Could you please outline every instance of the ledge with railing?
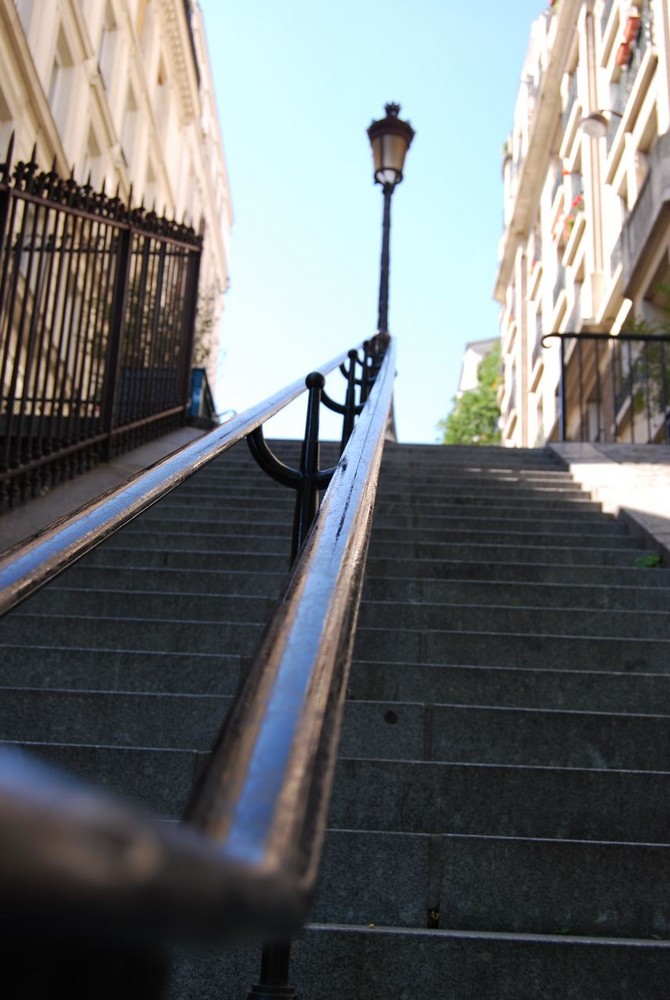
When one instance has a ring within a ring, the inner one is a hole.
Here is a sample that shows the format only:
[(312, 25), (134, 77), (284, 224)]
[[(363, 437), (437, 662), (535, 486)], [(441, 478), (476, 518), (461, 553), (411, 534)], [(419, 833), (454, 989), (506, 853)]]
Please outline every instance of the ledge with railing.
[(617, 334), (579, 332), (575, 333), (551, 333), (544, 336), (542, 342), (545, 347), (551, 339), (558, 339), (560, 346), (561, 370), (559, 390), (560, 416), (559, 420), (560, 440), (644, 443), (670, 443), (670, 334)]
[[(234, 418), (8, 554), (0, 562), (0, 612), (9, 610), (244, 437), (263, 467), (296, 491), (292, 573), (192, 798), (185, 824), (173, 826), (138, 814), (132, 808), (40, 766), (17, 751), (0, 752), (0, 889), (6, 914), (11, 914), (11, 940), (17, 951), (31, 947), (42, 929), (60, 943), (87, 940), (93, 949), (112, 946), (114, 967), (129, 962), (142, 1000), (160, 996), (161, 975), (145, 973), (155, 963), (154, 948), (166, 940), (219, 939), (244, 933), (258, 939), (284, 939), (301, 928), (315, 887), (329, 801), (383, 445), (391, 427), (395, 346), (387, 335), (380, 335)], [(262, 424), (305, 391), (309, 390), (305, 441), (299, 468), (293, 469), (276, 460), (263, 439)], [(335, 468), (319, 468), (318, 417), (321, 402), (343, 415), (342, 456)], [(288, 983), (288, 945), (264, 949), (262, 982), (252, 995), (294, 997)], [(324, 390), (324, 375), (338, 367), (347, 379), (344, 403), (335, 402)]]

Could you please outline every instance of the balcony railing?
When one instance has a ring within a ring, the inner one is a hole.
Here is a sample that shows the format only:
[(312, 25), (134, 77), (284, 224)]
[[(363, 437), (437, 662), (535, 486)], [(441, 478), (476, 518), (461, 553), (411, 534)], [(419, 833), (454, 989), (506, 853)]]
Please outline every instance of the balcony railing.
[(604, 34), (614, 6), (617, 0), (605, 0), (602, 11), (601, 20), (601, 33)]
[(569, 78), (569, 82), (568, 93), (565, 110), (563, 111), (562, 118), (562, 125), (564, 133), (567, 128), (571, 114), (577, 98), (577, 73), (575, 69)]
[(560, 432), (562, 441), (587, 441), (645, 443), (670, 443), (670, 334), (620, 334), (567, 332), (547, 334), (543, 339), (544, 346), (553, 338), (559, 339), (561, 354), (560, 405)]
[(612, 109), (623, 115), (646, 52), (654, 43), (654, 28), (651, 8), (647, 7), (642, 11), (639, 32), (632, 48), (630, 63), (622, 68), (621, 78)]

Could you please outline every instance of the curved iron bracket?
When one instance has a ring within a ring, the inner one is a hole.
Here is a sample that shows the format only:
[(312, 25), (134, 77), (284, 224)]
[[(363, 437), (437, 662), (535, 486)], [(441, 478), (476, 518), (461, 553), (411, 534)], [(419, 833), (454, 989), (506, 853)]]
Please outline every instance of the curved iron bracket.
[(293, 525), (291, 556), (290, 561), (294, 562), (318, 512), (319, 504), (318, 494), (328, 487), (336, 468), (319, 469), (319, 410), (326, 378), (320, 372), (312, 372), (306, 379), (306, 386), (309, 392), (305, 434), (301, 452), (300, 468), (296, 469), (282, 462), (272, 451), (265, 440), (262, 425), (257, 428), (246, 438), (251, 452), (260, 467), (277, 482), (296, 491)]
[(301, 472), (284, 463), (277, 457), (268, 445), (265, 439), (262, 424), (247, 436), (247, 443), (254, 458), (261, 469), (282, 485), (299, 490), (303, 479)]

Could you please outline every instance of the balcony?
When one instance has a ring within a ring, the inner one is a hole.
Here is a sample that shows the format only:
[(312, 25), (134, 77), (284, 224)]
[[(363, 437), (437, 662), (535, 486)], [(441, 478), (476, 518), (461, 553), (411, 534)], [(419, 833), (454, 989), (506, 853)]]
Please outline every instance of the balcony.
[(575, 69), (569, 77), (568, 95), (565, 109), (562, 114), (562, 122), (563, 132), (567, 131), (573, 109), (577, 100), (577, 72)]
[(563, 253), (562, 262), (564, 266), (572, 265), (575, 262), (586, 226), (586, 216), (583, 210), (583, 197), (580, 192), (573, 201), (570, 211), (566, 216), (565, 225), (565, 229), (567, 236), (565, 248)]
[(670, 133), (665, 133), (658, 140), (650, 156), (650, 167), (647, 179), (622, 231), (623, 278), (624, 295), (631, 298), (643, 289), (645, 272), (652, 260), (660, 244), (670, 229)]
[(604, 36), (611, 14), (617, 0), (605, 0), (602, 11), (601, 18), (601, 32)]
[(635, 84), (648, 52), (652, 50), (654, 42), (654, 27), (651, 12), (647, 10), (643, 12), (638, 36), (632, 45), (630, 62), (622, 68), (620, 81), (613, 107), (619, 114), (623, 115), (634, 88)]

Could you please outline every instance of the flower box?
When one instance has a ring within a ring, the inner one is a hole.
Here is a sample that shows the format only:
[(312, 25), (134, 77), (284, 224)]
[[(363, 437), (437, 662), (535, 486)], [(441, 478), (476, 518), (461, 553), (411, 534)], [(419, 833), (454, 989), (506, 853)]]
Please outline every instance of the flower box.
[(620, 67), (627, 66), (630, 61), (631, 55), (631, 44), (625, 41), (620, 44), (616, 54), (616, 58), (615, 59), (616, 65)]
[(624, 23), (623, 38), (625, 43), (629, 43), (634, 42), (637, 38), (639, 33), (641, 22), (641, 17), (639, 9), (633, 6), (628, 9)]

